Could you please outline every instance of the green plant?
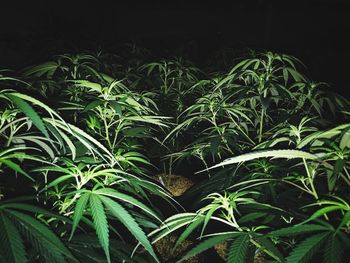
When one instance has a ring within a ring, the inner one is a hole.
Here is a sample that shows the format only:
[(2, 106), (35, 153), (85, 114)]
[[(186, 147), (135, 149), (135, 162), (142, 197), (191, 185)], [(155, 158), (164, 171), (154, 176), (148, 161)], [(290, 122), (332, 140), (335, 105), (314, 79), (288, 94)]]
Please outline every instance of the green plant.
[[(35, 202), (44, 205), (52, 204), (62, 216), (57, 216), (61, 221), (73, 217), (73, 234), (84, 214), (91, 214), (93, 223), (89, 224), (89, 219), (85, 219), (86, 229), (95, 228), (100, 244), (106, 255), (107, 261), (111, 261), (110, 252), (107, 217), (119, 220), (135, 237), (155, 259), (157, 258), (146, 236), (140, 226), (151, 228), (157, 227), (157, 223), (153, 223), (154, 219), (159, 222), (161, 217), (141, 201), (137, 200), (133, 195), (148, 200), (147, 190), (168, 200), (168, 194), (159, 186), (146, 179), (134, 175), (128, 172), (143, 174), (142, 169), (132, 162), (148, 163), (144, 156), (129, 144), (127, 152), (119, 150), (127, 140), (117, 141), (118, 145), (111, 144), (111, 137), (115, 142), (118, 137), (118, 133), (131, 132), (130, 129), (141, 129), (141, 134), (145, 134), (147, 127), (136, 126), (137, 123), (147, 123), (163, 125), (156, 116), (145, 117), (139, 114), (141, 109), (148, 113), (147, 99), (141, 100), (147, 104), (142, 105), (130, 96), (111, 93), (111, 89), (107, 90), (108, 94), (101, 87), (101, 90), (91, 90), (102, 95), (102, 102), (107, 101), (96, 113), (100, 113), (99, 117), (111, 123), (100, 132), (94, 131), (106, 140), (101, 142), (93, 134), (89, 134), (78, 127), (79, 122), (74, 125), (63, 120), (62, 113), (54, 110), (39, 100), (31, 96), (8, 89), (1, 91), (0, 99), (5, 102), (2, 112), (1, 133), (5, 147), (1, 152), (1, 164), (6, 166), (15, 173), (24, 175), (33, 181), (33, 188), (36, 192)], [(36, 246), (39, 257), (46, 261), (65, 261), (61, 254), (71, 256), (71, 252), (60, 250), (59, 245), (64, 243), (58, 239), (46, 228), (30, 217), (16, 212), (18, 222), (26, 220), (36, 228), (46, 233), (48, 241), (57, 247), (41, 248), (43, 243), (30, 244), (35, 239), (29, 239), (29, 246)], [(4, 234), (4, 238), (20, 248), (16, 256), (13, 251), (5, 250), (4, 258), (19, 257), (18, 262), (25, 261), (24, 248), (18, 235), (14, 232), (13, 238)], [(3, 223), (6, 228), (15, 231), (9, 217), (15, 213), (5, 208), (2, 213)], [(106, 103), (116, 101), (116, 98), (121, 98), (114, 117), (110, 118), (110, 113), (115, 110)], [(25, 171), (14, 159), (24, 162), (31, 171)], [(108, 136), (109, 132), (116, 126), (120, 127), (112, 137)], [(66, 229), (59, 233), (61, 238), (66, 238)], [(77, 78), (78, 66), (71, 75)], [(27, 160), (37, 162), (35, 169)], [(121, 235), (113, 228), (114, 238)], [(11, 194), (6, 190), (2, 196), (6, 197)], [(33, 206), (33, 212), (42, 210)], [(58, 85), (72, 80), (67, 80), (63, 82), (56, 81)], [(110, 198), (120, 199), (120, 203)], [(50, 214), (52, 220), (55, 214)], [(117, 192), (116, 188), (124, 192)], [(90, 200), (84, 203), (83, 199)], [(18, 206), (26, 206), (19, 203)], [(103, 115), (108, 111), (108, 115)]]
[(226, 74), (222, 74), (206, 81), (207, 93), (196, 100), (194, 104), (190, 106), (181, 113), (179, 123), (166, 138), (179, 137), (184, 134), (191, 137), (190, 143), (177, 153), (171, 154), (176, 158), (195, 156), (202, 160), (204, 164), (213, 163), (230, 155), (240, 153), (252, 149), (264, 141), (268, 140), (274, 133), (287, 127), (289, 121), (293, 121), (296, 114), (304, 116), (308, 119), (318, 117), (321, 123), (327, 123), (323, 116), (326, 105), (330, 108), (333, 114), (347, 106), (346, 99), (336, 95), (332, 101), (328, 94), (321, 88), (322, 84), (316, 84), (308, 80), (298, 71), (297, 66), (301, 63), (297, 59), (287, 55), (283, 55), (267, 52), (243, 60), (238, 63)]
[[(45, 63), (32, 66), (18, 72), (6, 70), (0, 72), (0, 262), (164, 262), (156, 243), (166, 236), (177, 237), (172, 252), (188, 241), (193, 244), (173, 259), (181, 262), (223, 243), (227, 247), (226, 262), (252, 262), (262, 257), (268, 262), (343, 262), (350, 250), (350, 208), (348, 194), (350, 183), (350, 142), (349, 103), (347, 99), (331, 92), (325, 83), (316, 83), (308, 79), (301, 70), (301, 62), (294, 57), (270, 52), (250, 54), (246, 59), (233, 60), (234, 66), (226, 56), (220, 68), (201, 70), (183, 58), (175, 58), (149, 61), (147, 52), (133, 44), (122, 48), (124, 54), (116, 55), (102, 51), (60, 55)], [(190, 177), (193, 170), (198, 171), (195, 185), (181, 196), (172, 198), (170, 193), (154, 178), (160, 169), (164, 169), (165, 177), (179, 171)], [(188, 211), (175, 210), (183, 204)]]

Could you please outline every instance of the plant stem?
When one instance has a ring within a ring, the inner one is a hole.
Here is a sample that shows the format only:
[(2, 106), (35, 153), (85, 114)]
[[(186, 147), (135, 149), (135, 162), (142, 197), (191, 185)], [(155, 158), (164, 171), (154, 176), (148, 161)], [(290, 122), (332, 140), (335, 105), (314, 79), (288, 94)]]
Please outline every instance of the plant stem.
[(265, 111), (262, 107), (261, 111), (260, 122), (259, 132), (259, 136), (258, 138), (259, 144), (262, 140), (263, 124)]
[(250, 242), (255, 245), (258, 249), (262, 250), (263, 252), (267, 254), (271, 257), (278, 261), (279, 262), (281, 262), (281, 259), (276, 256), (268, 250), (266, 249), (257, 242), (250, 236)]
[(173, 156), (170, 156), (169, 161), (169, 170), (168, 168), (169, 177), (172, 173), (172, 168), (173, 160)]
[(104, 106), (102, 113), (102, 116), (105, 129), (105, 140), (107, 141), (108, 145), (110, 148), (111, 149), (112, 149), (112, 145), (110, 141), (109, 134), (109, 128), (107, 122), (107, 115), (106, 111), (107, 105), (107, 101), (106, 103), (105, 101)]
[(250, 142), (251, 143), (253, 144), (251, 145), (255, 145), (255, 143), (248, 135), (232, 117), (230, 117), (231, 120), (236, 126), (239, 130)]
[[(319, 197), (315, 188), (313, 181), (313, 176), (311, 175), (306, 161), (304, 157), (303, 160), (303, 162), (307, 173), (307, 177), (308, 176), (311, 189), (313, 195), (317, 202), (318, 204), (319, 202)], [(324, 214), (325, 219), (328, 221), (329, 219), (327, 215), (328, 214)], [(320, 204), (319, 204), (320, 206), (322, 205)]]
[(309, 168), (305, 159), (306, 158), (302, 158), (303, 160), (304, 166), (306, 170), (308, 179), (309, 179), (309, 183), (311, 188), (312, 193), (315, 199), (318, 201), (319, 199), (317, 192), (314, 186), (313, 179), (312, 175), (310, 173)]
[(344, 167), (344, 170), (347, 176), (347, 179), (342, 173), (341, 176), (348, 185), (350, 186), (350, 176), (348, 170), (347, 171), (346, 167)]

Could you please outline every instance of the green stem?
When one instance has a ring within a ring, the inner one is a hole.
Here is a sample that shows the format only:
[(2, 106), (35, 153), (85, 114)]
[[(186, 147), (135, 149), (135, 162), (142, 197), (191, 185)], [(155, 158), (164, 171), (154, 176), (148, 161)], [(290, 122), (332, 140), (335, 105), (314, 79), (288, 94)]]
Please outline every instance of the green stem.
[(168, 168), (169, 177), (172, 173), (172, 169), (173, 161), (173, 156), (170, 156), (169, 161), (169, 170)]
[(304, 166), (306, 170), (308, 179), (309, 179), (309, 183), (311, 188), (312, 194), (317, 201), (319, 200), (319, 199), (316, 189), (315, 189), (312, 175), (311, 175), (306, 161), (305, 158), (301, 158), (303, 159)]
[[(311, 175), (306, 161), (304, 157), (303, 160), (303, 162), (306, 170), (309, 181), (309, 182), (311, 189), (313, 195), (317, 202), (318, 204), (319, 202), (319, 197), (315, 188), (313, 180), (313, 176)], [(325, 219), (328, 221), (329, 219), (327, 215), (328, 214), (324, 214)], [(319, 205), (321, 205), (320, 203)]]
[(107, 104), (105, 101), (104, 106), (102, 113), (102, 117), (104, 125), (105, 131), (105, 139), (107, 142), (110, 149), (112, 149), (112, 144), (109, 137), (109, 128), (107, 122), (107, 115), (106, 110)]
[(349, 173), (346, 168), (345, 166), (344, 169), (344, 170), (347, 176), (347, 179), (342, 173), (341, 176), (348, 185), (350, 185), (350, 177)]
[(265, 111), (262, 107), (261, 111), (260, 122), (259, 133), (259, 135), (258, 140), (260, 144), (262, 140), (263, 124)]
[(230, 117), (231, 120), (236, 126), (239, 130), (250, 142), (251, 143), (253, 144), (251, 145), (255, 145), (255, 143), (248, 135), (232, 117)]
[(309, 194), (313, 195), (311, 191), (310, 191), (308, 187), (304, 188), (301, 186), (297, 184), (287, 180), (282, 179), (282, 182), (284, 182), (293, 186)]
[(9, 147), (11, 143), (14, 133), (13, 131), (13, 127), (11, 125), (10, 127), (10, 132), (6, 145), (6, 147)]
[(122, 121), (121, 119), (118, 123), (118, 125), (116, 129), (115, 128), (115, 133), (112, 145), (112, 149), (111, 147), (112, 151), (113, 151), (117, 143), (117, 140), (121, 126), (122, 122)]
[(276, 261), (281, 262), (282, 262), (281, 259), (276, 256), (268, 250), (266, 249), (257, 242), (254, 240), (252, 236), (250, 236), (250, 242), (255, 245), (258, 249), (262, 250), (262, 251), (276, 260)]

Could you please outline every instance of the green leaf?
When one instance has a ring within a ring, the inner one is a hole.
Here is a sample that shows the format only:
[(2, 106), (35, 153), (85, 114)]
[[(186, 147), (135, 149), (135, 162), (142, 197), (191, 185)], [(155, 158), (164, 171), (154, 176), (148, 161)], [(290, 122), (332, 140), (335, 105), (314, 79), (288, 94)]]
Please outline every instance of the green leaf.
[(119, 204), (108, 197), (102, 196), (100, 196), (100, 198), (106, 207), (110, 212), (110, 213), (123, 223), (123, 224), (135, 237), (141, 244), (153, 257), (157, 262), (159, 262), (150, 242), (149, 241), (147, 237), (135, 220), (126, 209)]
[(216, 236), (210, 237), (205, 240), (186, 253), (183, 257), (183, 258), (178, 261), (179, 262), (181, 262), (189, 258), (199, 254), (208, 249), (214, 246), (219, 243), (224, 241), (237, 235), (236, 233), (230, 233), (228, 234), (221, 234)]
[(253, 221), (257, 219), (262, 217), (266, 217), (267, 213), (265, 212), (253, 212), (248, 214), (247, 214), (239, 218), (238, 223), (241, 224)]
[(44, 123), (40, 117), (36, 112), (26, 101), (19, 97), (14, 94), (16, 93), (9, 93), (5, 95), (23, 112), (44, 135), (48, 138), (49, 138), (49, 135), (47, 131)]
[(250, 239), (248, 234), (244, 234), (234, 240), (231, 245), (228, 253), (227, 260), (228, 263), (244, 263), (245, 261), (246, 253), (247, 253), (250, 242), (249, 241)]
[(162, 121), (164, 119), (168, 119), (167, 117), (153, 116), (128, 116), (123, 119), (138, 122), (143, 122), (152, 124), (165, 127), (167, 127), (169, 126)]
[(283, 262), (284, 260), (284, 258), (280, 251), (278, 250), (272, 241), (268, 238), (261, 236), (256, 236), (258, 237), (254, 237), (254, 241), (260, 245), (262, 247), (260, 247), (265, 253), (269, 255), (273, 258), (279, 262)]
[(272, 157), (275, 158), (285, 158), (289, 159), (294, 158), (301, 158), (313, 160), (317, 158), (317, 156), (304, 151), (296, 150), (262, 150), (264, 151), (260, 151), (243, 154), (235, 157), (229, 158), (216, 165), (213, 166), (205, 170), (202, 171), (204, 171), (222, 166), (231, 164), (244, 162), (260, 158)]
[(101, 188), (103, 189), (95, 190), (94, 192), (100, 195), (103, 195), (115, 198), (128, 203), (139, 208), (150, 215), (157, 219), (159, 222), (163, 222), (162, 221), (156, 213), (150, 208), (133, 197), (129, 195), (121, 193), (113, 189), (109, 188)]
[(202, 236), (204, 232), (206, 227), (212, 216), (215, 212), (220, 206), (220, 204), (213, 204), (211, 208), (207, 212), (205, 216), (205, 218), (201, 232), (201, 236)]
[(90, 193), (88, 192), (81, 195), (76, 204), (74, 211), (73, 220), (73, 224), (71, 234), (69, 240), (71, 240), (76, 229), (83, 215), (85, 209), (87, 205), (90, 195)]
[[(37, 206), (32, 205), (24, 203), (18, 203), (21, 202), (31, 200), (29, 199), (22, 199), (24, 200), (16, 199), (12, 199), (7, 202), (1, 202), (0, 207), (0, 209), (8, 208), (12, 209), (21, 210), (33, 213), (40, 214), (53, 218), (58, 219), (70, 224), (72, 223), (70, 219), (66, 217), (46, 210)], [(31, 199), (35, 200), (35, 197), (32, 197)]]
[(105, 253), (108, 262), (111, 262), (109, 248), (109, 234), (107, 218), (101, 201), (101, 197), (96, 194), (90, 192), (89, 196), (90, 196), (89, 200), (91, 211), (92, 216), (95, 229), (101, 245)]
[(336, 231), (337, 232), (345, 225), (349, 224), (350, 222), (350, 211), (347, 211), (343, 217), (341, 222), (337, 228)]
[(289, 236), (294, 236), (302, 234), (310, 233), (312, 232), (325, 231), (330, 230), (326, 227), (321, 225), (313, 224), (300, 224), (302, 225), (297, 225), (272, 231), (269, 234), (268, 232), (268, 236), (274, 237)]
[(350, 148), (350, 129), (349, 129), (345, 131), (341, 138), (340, 144), (340, 148), (343, 150), (346, 147)]
[[(68, 174), (66, 175), (60, 176), (54, 180), (49, 184), (45, 187), (48, 188), (50, 188), (56, 186), (60, 183), (65, 181), (71, 178), (74, 178), (74, 175), (72, 174)], [(46, 190), (45, 188), (44, 190)]]
[(286, 68), (292, 76), (295, 81), (306, 81), (304, 77), (298, 72), (292, 68)]
[(344, 167), (346, 164), (346, 160), (342, 159), (337, 159), (334, 166), (330, 164), (327, 163), (325, 166), (328, 168), (327, 171), (327, 176), (328, 190), (332, 192), (337, 184), (336, 184), (339, 177), (339, 175), (342, 171)]
[(101, 157), (102, 158), (106, 157), (100, 153), (95, 147), (96, 146), (105, 152), (111, 159), (111, 160), (115, 161), (115, 159), (111, 152), (102, 144), (92, 136), (88, 134), (81, 129), (76, 126), (57, 120), (53, 120), (46, 118), (45, 117), (45, 121), (46, 121), (54, 126), (63, 130), (70, 133), (71, 134), (83, 144), (87, 149), (93, 153), (98, 153)]
[(123, 113), (122, 107), (120, 103), (116, 101), (109, 101), (109, 104), (120, 117), (121, 115), (122, 117)]
[(316, 132), (313, 133), (307, 136), (298, 144), (297, 148), (301, 149), (309, 144), (313, 145), (314, 144), (318, 142), (320, 142), (321, 139), (330, 139), (339, 134), (340, 134), (343, 129), (347, 129), (349, 128), (349, 124), (343, 124), (331, 129), (326, 131)]
[(309, 237), (297, 245), (297, 246), (290, 254), (286, 259), (286, 263), (309, 263), (311, 259), (314, 255), (317, 252), (324, 242), (329, 235), (329, 233), (320, 233)]
[(0, 159), (0, 163), (3, 163), (4, 164), (13, 170), (21, 174), (22, 174), (28, 178), (33, 181), (35, 181), (32, 177), (23, 170), (19, 165), (15, 163), (10, 160)]
[(101, 92), (102, 94), (103, 86), (102, 88), (101, 84), (93, 82), (86, 80), (72, 80), (68, 82), (71, 82), (78, 87), (84, 87), (88, 88), (92, 91), (94, 91), (100, 94)]
[(103, 101), (101, 100), (96, 100), (91, 102), (84, 108), (83, 112), (86, 112), (93, 109), (102, 104), (103, 104)]
[(144, 135), (148, 129), (147, 127), (135, 127), (133, 128), (126, 128), (122, 130), (122, 132), (124, 136), (133, 137), (140, 137), (144, 136)]
[(330, 236), (327, 241), (325, 245), (324, 252), (324, 258), (323, 262), (326, 263), (340, 263), (342, 262), (342, 258), (343, 250), (341, 245), (338, 239), (334, 236)]
[(16, 136), (16, 139), (18, 139), (26, 141), (30, 141), (37, 144), (38, 145), (47, 152), (51, 159), (54, 159), (55, 155), (55, 154), (52, 149), (45, 141), (49, 141), (49, 140), (43, 137), (39, 136), (28, 136), (24, 135), (26, 136)]
[(192, 222), (196, 216), (196, 214), (192, 213), (179, 213), (181, 214), (176, 214), (173, 216), (165, 220), (162, 226), (161, 226), (157, 229), (149, 234), (149, 236), (151, 236), (157, 234), (157, 236), (153, 239), (152, 243), (154, 243), (173, 232), (182, 227), (186, 226)]
[(327, 214), (328, 213), (334, 211), (343, 209), (339, 206), (335, 205), (334, 206), (330, 206), (324, 207), (320, 209), (315, 212), (305, 221), (302, 223), (306, 222), (305, 223), (316, 219), (322, 216)]
[(57, 62), (53, 61), (49, 61), (36, 66), (27, 68), (23, 74), (25, 75), (23, 76), (29, 76), (33, 75), (39, 77), (41, 77), (46, 74), (48, 78), (51, 78), (59, 66), (59, 65)]
[(197, 228), (203, 221), (203, 217), (202, 217), (198, 219), (195, 218), (194, 221), (189, 224), (179, 237), (176, 242), (173, 249), (172, 248), (173, 253), (179, 245)]
[(7, 213), (17, 221), (27, 234), (36, 239), (38, 243), (37, 247), (43, 248), (52, 256), (63, 258), (61, 257), (68, 257), (76, 261), (76, 260), (71, 253), (65, 246), (59, 238), (46, 226), (41, 223), (37, 220), (32, 217), (20, 212), (8, 209), (7, 208)]
[(8, 262), (13, 262), (18, 263), (27, 262), (26, 254), (24, 245), (21, 237), (16, 227), (6, 215), (6, 214), (0, 211), (0, 255)]

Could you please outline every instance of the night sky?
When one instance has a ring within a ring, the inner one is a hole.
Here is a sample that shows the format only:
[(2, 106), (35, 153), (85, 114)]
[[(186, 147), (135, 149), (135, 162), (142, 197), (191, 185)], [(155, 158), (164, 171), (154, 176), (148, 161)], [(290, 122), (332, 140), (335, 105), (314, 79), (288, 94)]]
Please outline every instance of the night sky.
[(311, 0), (277, 1), (269, 0), (209, 1), (205, 3), (198, 1), (116, 1), (70, 1), (24, 1), (0, 7), (0, 23), (1, 27), (0, 42), (0, 68), (16, 68), (42, 61), (53, 55), (68, 51), (72, 52), (87, 49), (95, 49), (99, 47), (109, 49), (126, 42), (132, 41), (162, 55), (164, 50), (171, 50), (188, 43), (192, 45), (191, 54), (194, 61), (201, 61), (211, 52), (223, 48), (269, 50), (291, 54), (301, 59), (308, 67), (307, 74), (317, 81), (325, 81), (331, 84), (344, 95), (347, 90), (350, 60), (350, 0)]

